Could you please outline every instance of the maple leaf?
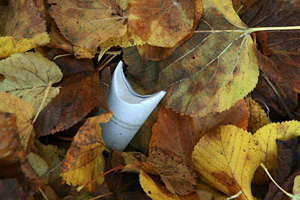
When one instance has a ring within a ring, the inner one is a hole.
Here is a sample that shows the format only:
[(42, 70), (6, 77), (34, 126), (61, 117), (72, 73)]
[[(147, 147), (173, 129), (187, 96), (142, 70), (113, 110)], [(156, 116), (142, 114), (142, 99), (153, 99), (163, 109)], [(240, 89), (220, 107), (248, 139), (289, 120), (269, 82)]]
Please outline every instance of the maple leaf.
[(194, 168), (203, 180), (229, 196), (234, 195), (241, 191), (242, 193), (239, 199), (253, 199), (250, 186), (255, 171), (260, 164), (261, 156), (261, 151), (260, 146), (251, 134), (243, 130), (231, 125), (225, 125), (227, 126), (222, 126), (210, 132), (206, 133), (195, 147), (192, 155)]
[(247, 27), (233, 10), (231, 1), (211, 1), (205, 0), (203, 3), (203, 15), (199, 22), (194, 35), (187, 41), (178, 47), (171, 56), (166, 59), (159, 62), (143, 62), (135, 49), (133, 48), (124, 49), (124, 60), (129, 66), (129, 72), (135, 76), (149, 92), (164, 89), (168, 91), (163, 101), (168, 107), (177, 112), (200, 117), (212, 112), (221, 112), (228, 109), (253, 89), (257, 83), (258, 71), (257, 61), (255, 56), (256, 48), (248, 32)]
[(47, 88), (50, 82), (56, 83), (60, 81), (63, 75), (60, 70), (56, 64), (50, 61), (41, 55), (37, 53), (28, 52), (26, 53), (18, 53), (14, 54), (8, 58), (0, 61), (0, 73), (4, 75), (4, 80), (0, 84), (0, 91), (7, 92), (17, 97), (21, 98), (25, 101), (32, 105), (36, 114), (42, 103), (45, 95), (46, 97), (42, 109), (59, 93), (59, 87), (50, 87), (46, 95)]
[(101, 1), (94, 0), (86, 2), (82, 2), (77, 0), (70, 0), (64, 1), (50, 0), (49, 3), (51, 6), (49, 10), (50, 15), (55, 21), (59, 29), (65, 38), (72, 43), (89, 50), (92, 49), (96, 49), (99, 45), (101, 43), (105, 41), (111, 37), (121, 37), (126, 33), (127, 27), (126, 21), (127, 17), (126, 15), (116, 2), (111, 0), (106, 1), (104, 0), (99, 0)]
[(14, 53), (19, 52), (24, 52), (38, 46), (47, 44), (49, 41), (49, 36), (46, 32), (45, 21), (38, 12), (35, 4), (33, 0), (25, 0), (27, 1), (19, 0), (13, 0), (9, 2), (8, 6), (0, 6), (0, 27), (2, 27), (0, 31), (0, 58), (4, 58), (9, 56)]
[[(287, 192), (292, 192), (292, 188), (294, 179), (297, 175), (300, 175), (300, 154), (299, 149), (300, 137), (298, 136), (299, 137), (294, 137), (286, 141), (276, 140), (278, 152), (278, 163), (274, 179), (278, 185), (279, 185)], [(267, 200), (279, 200), (283, 198), (284, 193), (277, 188), (272, 182), (269, 186), (269, 189), (264, 199)]]

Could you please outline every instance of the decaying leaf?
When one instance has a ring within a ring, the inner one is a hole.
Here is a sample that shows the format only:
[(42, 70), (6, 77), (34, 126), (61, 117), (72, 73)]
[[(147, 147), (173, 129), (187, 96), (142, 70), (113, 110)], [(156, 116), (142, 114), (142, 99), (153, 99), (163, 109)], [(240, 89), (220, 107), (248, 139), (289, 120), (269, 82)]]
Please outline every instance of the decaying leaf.
[(246, 129), (247, 125), (247, 121), (249, 117), (249, 112), (247, 108), (246, 104), (244, 100), (240, 100), (230, 109), (219, 114), (217, 113), (210, 114), (202, 118), (186, 116), (183, 116), (174, 112), (162, 105), (161, 110), (159, 113), (158, 120), (153, 127), (153, 133), (149, 145), (149, 149), (160, 148), (167, 152), (170, 152), (178, 156), (183, 160), (186, 165), (191, 166), (191, 157), (194, 147), (202, 136), (207, 132), (216, 128), (220, 125), (226, 125), (228, 124), (235, 125), (241, 128)]
[(245, 97), (245, 101), (246, 101), (250, 112), (250, 116), (247, 129), (250, 133), (254, 134), (257, 130), (270, 123), (270, 121), (267, 115), (263, 109), (261, 108), (259, 104), (254, 101), (251, 97)]
[(60, 92), (44, 109), (40, 114), (35, 124), (36, 131), (38, 136), (42, 136), (65, 130), (69, 128), (81, 120), (94, 108), (109, 110), (103, 93), (100, 87), (99, 72), (93, 68), (92, 60), (86, 59), (78, 61), (73, 57), (69, 58), (59, 58), (54, 60), (61, 69), (64, 75), (62, 81), (58, 84), (61, 88)]
[(137, 35), (138, 35), (146, 42), (150, 45), (164, 47), (173, 47), (187, 35), (192, 31), (193, 27), (194, 14), (195, 4), (194, 0), (188, 0), (170, 1), (172, 0), (145, 1), (132, 0), (130, 3), (130, 10), (128, 23), (129, 29)]
[[(27, 196), (37, 191), (42, 183), (42, 181), (38, 176), (27, 160), (26, 155), (21, 145), (19, 138), (17, 124), (18, 123), (16, 115), (14, 114), (0, 112), (0, 174), (1, 178), (16, 178), (19, 186), (23, 188), (21, 193), (23, 193)], [(11, 187), (16, 186), (16, 195), (20, 195), (19, 192), (20, 192), (19, 187), (14, 183)], [(4, 187), (2, 185), (0, 195), (1, 197), (5, 191), (2, 191)], [(2, 181), (1, 184), (5, 184)], [(5, 197), (1, 199), (7, 199)]]
[(47, 174), (47, 172), (49, 169), (49, 167), (45, 161), (38, 155), (34, 153), (30, 152), (27, 156), (27, 158), (29, 162), (33, 168), (37, 173), (45, 182), (46, 183), (48, 183), (49, 178), (49, 174)]
[[(294, 180), (297, 175), (300, 175), (300, 153), (299, 149), (300, 145), (300, 137), (298, 136), (299, 137), (294, 137), (286, 141), (276, 140), (278, 151), (278, 163), (275, 174), (274, 179), (278, 185), (282, 187), (286, 192), (291, 193), (292, 193)], [(275, 186), (274, 183), (270, 183), (268, 192), (267, 193), (264, 199), (267, 200), (279, 200), (283, 199), (284, 193)]]
[[(300, 58), (299, 56), (300, 34), (299, 30), (289, 30), (285, 31), (266, 31), (267, 39), (267, 47), (272, 53), (265, 59), (265, 64), (261, 64), (259, 65), (262, 71), (269, 77), (271, 82), (274, 84), (290, 112), (293, 112), (297, 104), (297, 94), (300, 90)], [(299, 15), (300, 5), (298, 0), (292, 1), (277, 0), (273, 1), (267, 0), (259, 0), (251, 6), (244, 14), (242, 18), (245, 23), (246, 23), (251, 27), (261, 26), (259, 27), (275, 27), (296, 26), (300, 25)], [(278, 113), (284, 116), (286, 112), (281, 102), (276, 99), (275, 93), (272, 98), (266, 98), (265, 102), (270, 104), (268, 105), (272, 107), (279, 105), (282, 108), (275, 108)], [(290, 114), (289, 118), (293, 119)], [(267, 92), (267, 96), (271, 92)], [(262, 94), (264, 91), (260, 91)], [(292, 93), (293, 90), (296, 93)]]
[[(66, 156), (66, 159), (63, 165), (62, 172), (61, 174), (64, 180), (66, 180), (67, 184), (77, 185), (81, 185), (89, 181), (98, 176), (104, 172), (105, 163), (104, 158), (102, 153), (106, 147), (104, 142), (101, 136), (101, 128), (99, 123), (105, 123), (109, 120), (112, 115), (110, 111), (97, 116), (88, 118), (84, 125), (80, 128), (78, 132), (74, 138)], [(104, 178), (101, 178), (85, 187), (90, 191), (97, 189), (104, 181)]]
[(48, 85), (51, 80), (54, 84), (61, 80), (63, 75), (57, 65), (39, 54), (30, 52), (25, 53), (18, 53), (14, 54), (8, 58), (0, 61), (0, 74), (4, 74), (4, 80), (0, 84), (0, 91), (7, 92), (22, 99), (32, 105), (36, 114), (41, 105), (44, 97), (46, 95), (45, 102), (42, 108), (44, 108), (59, 92), (59, 87), (51, 87), (47, 95), (45, 93)]
[(194, 168), (203, 180), (229, 196), (236, 195), (241, 189), (243, 193), (240, 195), (239, 199), (243, 199), (252, 200), (253, 198), (250, 186), (255, 171), (259, 165), (261, 160), (261, 150), (258, 143), (250, 133), (231, 125), (222, 126), (212, 131), (207, 133), (202, 137), (197, 145), (196, 145), (192, 156)]
[(173, 194), (171, 193), (161, 186), (156, 184), (147, 173), (143, 170), (141, 170), (140, 173), (139, 177), (140, 179), (140, 183), (143, 189), (148, 196), (153, 199), (160, 200), (170, 199), (171, 200), (177, 200), (181, 199), (177, 196), (179, 195)]
[(171, 56), (166, 59), (159, 62), (143, 62), (135, 48), (128, 48), (124, 50), (124, 60), (129, 66), (129, 70), (143, 85), (148, 91), (155, 91), (164, 89), (168, 92), (163, 101), (168, 107), (177, 112), (200, 117), (212, 112), (221, 112), (228, 109), (252, 90), (255, 86), (257, 82), (258, 72), (257, 60), (255, 55), (256, 49), (251, 37), (246, 33), (247, 27), (240, 19), (238, 15), (233, 11), (231, 0), (222, 1), (218, 0), (213, 1), (203, 0), (203, 15), (192, 37), (177, 48)]
[[(286, 121), (288, 122), (276, 123), (272, 123), (267, 125), (260, 129), (254, 134), (254, 138), (258, 141), (261, 147), (262, 151), (261, 162), (265, 165), (272, 176), (274, 175), (276, 167), (278, 162), (277, 153), (276, 139), (283, 140), (287, 140), (291, 138), (296, 136), (300, 136), (300, 121)], [(262, 168), (258, 168), (255, 174), (253, 181), (256, 185), (261, 185), (267, 182), (269, 182), (269, 178)]]
[(17, 125), (20, 142), (25, 151), (33, 144), (33, 140), (35, 137), (35, 132), (33, 128), (32, 119), (34, 111), (33, 110), (32, 106), (28, 103), (8, 93), (2, 92), (0, 92), (0, 112), (6, 112), (15, 114), (17, 117)]
[(0, 189), (1, 187), (0, 195), (0, 199), (7, 199), (8, 197), (11, 199), (26, 199), (26, 195), (25, 195), (23, 190), (19, 184), (16, 179), (3, 179), (5, 180), (0, 180)]
[(94, 0), (86, 2), (75, 0), (60, 1), (54, 0), (48, 1), (51, 6), (49, 12), (55, 21), (59, 29), (65, 38), (78, 46), (87, 49), (96, 49), (99, 45), (101, 43), (112, 37), (122, 37), (126, 33), (127, 27), (126, 21), (127, 17), (125, 13), (118, 6), (113, 0), (107, 0), (109, 1), (101, 0)]
[(0, 6), (0, 28), (0, 58), (4, 58), (9, 56), (14, 53), (19, 52), (24, 52), (29, 50), (37, 46), (44, 45), (49, 42), (49, 36), (46, 32), (45, 21), (41, 16), (36, 7), (33, 0), (11, 0), (7, 6)]
[(194, 176), (193, 178), (192, 172), (189, 167), (189, 166), (185, 164), (183, 159), (180, 157), (168, 152), (166, 152), (160, 149), (154, 149), (154, 148), (150, 150), (149, 155), (147, 162), (160, 176), (161, 181), (165, 184), (166, 188), (173, 194), (186, 195), (190, 194), (195, 191), (196, 187), (196, 180)]
[(93, 58), (95, 54), (97, 51), (97, 49), (90, 49), (92, 50), (85, 49), (81, 47), (74, 45), (71, 44), (70, 41), (66, 40), (63, 36), (59, 31), (55, 23), (53, 21), (51, 25), (51, 30), (49, 34), (50, 40), (49, 44), (47, 44), (47, 47), (58, 48), (64, 49), (66, 51), (75, 55), (76, 58)]

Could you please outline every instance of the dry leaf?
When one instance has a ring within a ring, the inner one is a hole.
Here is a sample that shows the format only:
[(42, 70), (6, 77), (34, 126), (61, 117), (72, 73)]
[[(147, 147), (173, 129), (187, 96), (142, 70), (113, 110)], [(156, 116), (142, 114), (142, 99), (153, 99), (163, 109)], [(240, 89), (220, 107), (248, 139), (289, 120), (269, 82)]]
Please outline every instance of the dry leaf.
[(166, 152), (161, 149), (154, 148), (150, 150), (148, 160), (147, 158), (147, 163), (151, 166), (153, 170), (159, 174), (162, 181), (165, 185), (168, 190), (173, 194), (183, 195), (187, 195), (193, 193), (196, 187), (196, 180), (192, 174), (192, 172), (188, 165), (185, 164), (184, 160), (180, 157), (168, 152)]
[(94, 0), (86, 2), (82, 2), (77, 0), (67, 0), (65, 1), (49, 0), (49, 4), (51, 4), (51, 8), (49, 10), (50, 15), (55, 21), (59, 29), (65, 38), (71, 42), (71, 43), (83, 48), (90, 50), (95, 49), (103, 42), (112, 37), (122, 37), (126, 33), (127, 27), (126, 21), (127, 17), (114, 1), (110, 0), (107, 1), (103, 0)]
[(19, 184), (16, 179), (3, 179), (1, 180), (0, 181), (0, 189), (1, 187), (0, 195), (0, 199), (26, 199), (26, 195), (25, 195), (23, 190), (21, 186)]
[(251, 182), (255, 171), (259, 165), (261, 160), (261, 150), (258, 143), (251, 134), (241, 129), (231, 125), (221, 126), (213, 131), (207, 133), (202, 137), (197, 145), (196, 145), (192, 156), (194, 168), (203, 180), (224, 193), (229, 196), (236, 195), (241, 189), (243, 193), (239, 197), (240, 200), (245, 199), (250, 200), (254, 199), (251, 193)]
[[(254, 138), (258, 141), (261, 147), (262, 151), (261, 162), (265, 165), (272, 176), (274, 175), (276, 167), (278, 162), (277, 153), (276, 139), (283, 140), (287, 140), (291, 138), (296, 136), (300, 136), (300, 121), (286, 121), (288, 122), (276, 123), (272, 123), (267, 125), (260, 129), (254, 134)], [(269, 178), (262, 168), (258, 168), (255, 174), (254, 178), (253, 183), (260, 185), (270, 181)]]
[(191, 157), (194, 147), (202, 136), (207, 132), (211, 130), (215, 129), (220, 125), (226, 125), (228, 124), (235, 125), (246, 130), (247, 126), (247, 121), (249, 117), (249, 112), (247, 108), (246, 104), (244, 100), (240, 100), (231, 108), (227, 111), (220, 113), (213, 113), (201, 118), (187, 116), (183, 116), (174, 112), (162, 105), (161, 110), (159, 113), (158, 120), (153, 127), (153, 133), (149, 145), (149, 149), (158, 148), (162, 149), (167, 152), (170, 152), (178, 156), (183, 159), (185, 164), (189, 166), (191, 165)]
[(140, 37), (146, 42), (150, 45), (162, 47), (172, 47), (174, 46), (185, 37), (192, 32), (193, 26), (195, 4), (195, 0), (182, 0), (174, 1), (168, 0), (146, 1), (130, 0), (130, 12), (128, 18), (128, 29), (133, 32)]
[(129, 72), (134, 75), (137, 80), (141, 82), (146, 89), (150, 91), (166, 90), (167, 94), (163, 101), (166, 105), (174, 111), (190, 115), (202, 117), (212, 112), (221, 112), (230, 108), (240, 99), (247, 95), (256, 86), (258, 74), (258, 69), (256, 57), (256, 48), (249, 34), (246, 33), (247, 27), (240, 19), (238, 15), (233, 11), (231, 0), (222, 1), (218, 0), (213, 1), (203, 0), (203, 15), (192, 37), (177, 48), (171, 56), (166, 59), (159, 62), (143, 62), (136, 49), (132, 48), (128, 48), (124, 50), (124, 60), (129, 66)]
[(0, 58), (4, 58), (9, 56), (17, 52), (24, 52), (29, 50), (37, 46), (44, 45), (49, 42), (49, 36), (46, 32), (45, 21), (38, 12), (33, 0), (10, 0), (8, 6), (0, 6), (0, 27), (2, 27), (0, 30)]
[[(63, 165), (61, 176), (66, 180), (67, 184), (71, 184), (76, 186), (81, 185), (89, 181), (103, 173), (105, 165), (104, 157), (102, 153), (106, 147), (104, 142), (101, 136), (101, 128), (99, 123), (105, 123), (109, 120), (112, 115), (111, 111), (94, 117), (88, 118), (84, 125), (80, 128), (78, 132), (74, 138)], [(92, 191), (96, 189), (104, 182), (104, 178), (100, 178), (87, 186), (86, 189)]]
[(257, 130), (270, 123), (270, 121), (267, 115), (263, 109), (261, 108), (259, 104), (254, 101), (251, 97), (245, 97), (245, 100), (250, 111), (250, 117), (248, 121), (248, 126), (247, 131), (253, 134), (257, 131)]
[(3, 74), (5, 79), (0, 83), (0, 91), (4, 91), (22, 99), (32, 105), (36, 114), (42, 103), (43, 98), (46, 95), (45, 102), (42, 108), (44, 108), (59, 92), (59, 87), (51, 87), (47, 95), (45, 93), (47, 87), (50, 81), (56, 83), (61, 80), (63, 75), (57, 65), (39, 54), (30, 52), (25, 53), (17, 53), (13, 55), (6, 59), (0, 61), (0, 74)]
[(158, 200), (167, 200), (165, 199), (172, 200), (180, 200), (180, 199), (177, 194), (173, 194), (168, 191), (161, 186), (157, 185), (151, 178), (144, 170), (141, 170), (140, 173), (139, 177), (140, 179), (140, 183), (143, 189), (148, 196), (153, 199)]
[[(59, 58), (55, 60), (57, 64), (62, 70), (64, 77), (58, 85), (62, 87), (60, 92), (45, 108), (40, 114), (35, 124), (36, 131), (38, 136), (42, 136), (55, 133), (56, 132), (68, 129), (81, 120), (93, 109), (96, 108), (102, 109), (103, 108), (107, 111), (109, 110), (103, 93), (100, 87), (99, 72), (93, 68), (92, 60), (84, 59), (79, 61), (72, 57), (70, 58)], [(48, 56), (53, 58), (55, 53)]]
[(28, 103), (10, 94), (4, 92), (0, 92), (0, 112), (4, 112), (13, 113), (17, 116), (17, 125), (20, 142), (25, 151), (27, 151), (29, 147), (30, 149), (33, 142), (34, 137), (35, 139), (35, 132), (33, 128), (32, 121), (33, 114), (34, 112), (32, 106)]

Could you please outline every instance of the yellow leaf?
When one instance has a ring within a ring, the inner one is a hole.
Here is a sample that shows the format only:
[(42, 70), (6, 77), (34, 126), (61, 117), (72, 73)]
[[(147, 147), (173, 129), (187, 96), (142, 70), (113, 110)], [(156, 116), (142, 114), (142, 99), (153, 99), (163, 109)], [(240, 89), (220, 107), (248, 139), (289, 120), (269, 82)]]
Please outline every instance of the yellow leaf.
[(300, 175), (298, 175), (294, 178), (293, 193), (294, 195), (299, 197), (300, 195)]
[[(258, 141), (261, 147), (262, 151), (262, 162), (267, 168), (271, 175), (274, 176), (276, 168), (278, 161), (277, 154), (277, 150), (276, 139), (283, 140), (287, 140), (293, 137), (300, 135), (300, 121), (286, 121), (288, 122), (276, 123), (272, 123), (267, 125), (260, 129), (254, 134), (254, 138)], [(270, 181), (267, 175), (261, 167), (256, 171), (253, 182), (258, 185), (261, 185), (265, 183)]]
[(142, 38), (135, 34), (127, 31), (122, 37), (118, 38), (110, 38), (104, 42), (99, 45), (100, 47), (100, 52), (98, 58), (98, 60), (100, 60), (107, 50), (114, 46), (119, 46), (124, 48), (133, 46), (142, 45), (146, 43), (142, 40)]
[(254, 134), (257, 130), (270, 123), (270, 121), (267, 115), (263, 109), (261, 108), (259, 104), (254, 101), (251, 97), (245, 97), (245, 101), (247, 102), (248, 107), (250, 111), (250, 117), (248, 121), (248, 131)]
[[(38, 53), (28, 52), (26, 53), (18, 53), (14, 54), (8, 58), (0, 61), (0, 74), (4, 74), (4, 80), (0, 84), (0, 91), (7, 92), (22, 99), (32, 105), (36, 114), (40, 106), (45, 95), (46, 89), (50, 80), (55, 83), (60, 81), (62, 77), (62, 73), (58, 67), (55, 63), (50, 61)], [(47, 95), (45, 102), (44, 107), (59, 93), (59, 87), (51, 87)]]
[(143, 170), (141, 170), (139, 175), (140, 183), (143, 189), (148, 196), (154, 200), (178, 200), (180, 199), (178, 195), (174, 194), (171, 193), (161, 186), (157, 185), (147, 173)]
[(19, 134), (19, 136), (21, 144), (25, 151), (26, 151), (28, 143), (30, 139), (35, 137), (35, 132), (33, 128), (32, 121), (32, 119), (34, 111), (31, 105), (28, 103), (14, 96), (4, 92), (0, 92), (0, 112), (7, 112), (16, 114), (17, 118), (17, 126)]
[[(104, 123), (108, 121), (112, 115), (110, 111), (97, 116), (93, 117), (87, 119), (83, 126), (78, 130), (78, 132), (74, 138), (70, 148), (68, 151), (62, 170), (61, 175), (64, 181), (65, 179), (67, 184), (71, 184), (75, 186), (83, 184), (104, 173), (105, 162), (104, 157), (102, 153), (106, 147), (104, 142), (101, 136), (101, 128), (99, 123)], [(98, 188), (104, 181), (104, 176), (96, 181), (90, 184), (86, 188), (87, 190), (92, 191)]]
[(207, 133), (203, 136), (195, 147), (192, 156), (194, 168), (198, 173), (202, 179), (217, 189), (229, 196), (235, 195), (242, 190), (243, 193), (240, 195), (238, 199), (243, 199), (252, 200), (253, 198), (250, 186), (255, 171), (259, 165), (261, 156), (260, 147), (258, 143), (251, 134), (244, 130), (231, 125), (221, 126), (213, 131)]
[(48, 43), (50, 39), (48, 34), (46, 33), (45, 20), (40, 16), (33, 0), (25, 0), (27, 1), (19, 0), (10, 0), (8, 6), (1, 6), (0, 19), (1, 23), (0, 38), (0, 58), (4, 58), (17, 52), (24, 52), (29, 50), (37, 46), (44, 45)]

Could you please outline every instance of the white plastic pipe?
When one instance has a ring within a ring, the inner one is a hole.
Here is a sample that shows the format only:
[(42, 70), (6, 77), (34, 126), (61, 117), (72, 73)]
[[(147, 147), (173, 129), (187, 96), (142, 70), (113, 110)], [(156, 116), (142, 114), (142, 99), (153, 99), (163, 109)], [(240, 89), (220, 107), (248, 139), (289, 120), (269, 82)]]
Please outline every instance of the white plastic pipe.
[(113, 115), (108, 123), (101, 124), (102, 132), (102, 136), (104, 141), (106, 145), (109, 149), (114, 149), (119, 151), (123, 151), (127, 146), (145, 121), (166, 93), (165, 91), (161, 91), (157, 93), (150, 95), (140, 95), (135, 92), (130, 85), (127, 80), (124, 74), (123, 69), (123, 63), (124, 62), (120, 61), (114, 72), (110, 89), (106, 97), (107, 103), (110, 109), (113, 113)]

